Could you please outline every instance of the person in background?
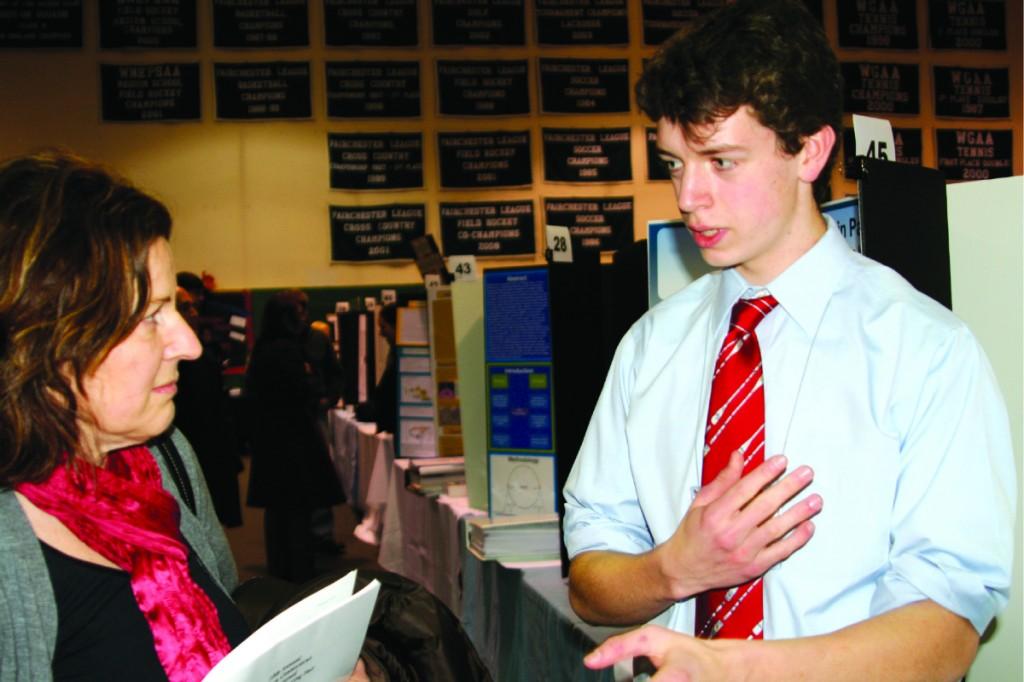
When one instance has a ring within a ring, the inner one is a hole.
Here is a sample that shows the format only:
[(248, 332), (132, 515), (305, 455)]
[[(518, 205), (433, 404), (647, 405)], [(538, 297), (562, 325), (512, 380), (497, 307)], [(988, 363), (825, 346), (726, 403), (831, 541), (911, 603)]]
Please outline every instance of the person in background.
[(705, 261), (721, 270), (699, 279), (645, 314), (622, 339), (564, 492), (571, 604), (586, 621), (631, 626), (655, 619), (669, 631), (652, 626), (609, 640), (584, 661), (598, 669), (633, 656), (651, 656), (664, 680), (960, 680), (975, 656), (980, 635), (1007, 602), (1011, 578), (1016, 481), (1005, 406), (981, 347), (961, 320), (891, 270), (850, 250), (834, 222), (822, 216), (815, 201), (828, 181), (842, 124), (840, 69), (821, 26), (800, 0), (738, 0), (712, 12), (667, 42), (647, 65), (636, 89), (641, 108), (657, 123), (657, 150), (670, 175), (679, 210)]
[(216, 340), (213, 328), (208, 317), (207, 305), (208, 291), (201, 277), (191, 271), (179, 271), (176, 275), (177, 286), (184, 290), (189, 294), (191, 301), (191, 307), (194, 312), (194, 320), (190, 323), (200, 340), (203, 349), (203, 353), (207, 358), (215, 361), (219, 364), (223, 359), (223, 353)]
[(391, 303), (381, 307), (378, 316), (378, 327), (380, 335), (386, 340), (389, 350), (384, 371), (374, 388), (368, 401), (357, 405), (355, 413), (358, 421), (375, 422), (378, 432), (395, 433), (398, 417), (397, 374), (395, 346), (397, 319), (397, 304)]
[(178, 271), (176, 275), (176, 280), (177, 286), (183, 289), (189, 294), (198, 319), (204, 309), (207, 293), (207, 289), (200, 276), (190, 271)]
[(290, 289), (287, 294), (295, 297), (303, 324), (307, 326), (304, 335), (304, 352), (311, 369), (311, 377), (318, 404), (324, 418), (324, 423), (326, 427), (326, 411), (336, 406), (342, 392), (342, 369), (332, 345), (328, 328), (325, 322), (319, 320), (311, 321), (309, 317), (309, 297), (304, 291), (297, 289)]
[(265, 508), (264, 523), (268, 573), (273, 576), (296, 582), (308, 580), (315, 575), (315, 552), (312, 524), (312, 510), (341, 503), (344, 498), (319, 425), (320, 396), (314, 387), (313, 370), (305, 355), (305, 343), (308, 329), (299, 300), (292, 292), (282, 291), (272, 295), (265, 304), (260, 333), (255, 345), (246, 375), (245, 393), (250, 415), (250, 444), (252, 461), (248, 492), (248, 505)]
[[(0, 680), (7, 682), (83, 679), (190, 682), (199, 680), (250, 632), (229, 594), (237, 583), (235, 565), (193, 452), (179, 430), (169, 432), (175, 459), (164, 446), (151, 450), (145, 443), (165, 433), (172, 423), (179, 362), (199, 357), (200, 342), (175, 307), (176, 286), (170, 245), (171, 217), (162, 203), (97, 165), (64, 152), (46, 152), (0, 162), (0, 571)], [(366, 680), (362, 663), (351, 679)]]
[[(330, 432), (328, 422), (328, 411), (338, 403), (342, 389), (342, 373), (340, 364), (331, 342), (329, 332), (324, 321), (309, 321), (309, 295), (299, 289), (288, 289), (285, 295), (294, 297), (302, 322), (306, 326), (303, 342), (303, 349), (306, 361), (309, 366), (311, 387), (317, 402), (317, 423), (326, 448), (330, 451)], [(315, 551), (335, 555), (344, 552), (344, 546), (335, 541), (333, 511), (330, 506), (313, 509), (311, 519)]]
[[(197, 455), (220, 522), (228, 528), (242, 525), (238, 478), (243, 466), (237, 448), (236, 432), (224, 387), (221, 369), (215, 358), (204, 350), (198, 359), (179, 362), (178, 390), (174, 398), (176, 408), (174, 423), (186, 436)], [(178, 285), (176, 305), (179, 313), (198, 335), (198, 313), (191, 293)]]

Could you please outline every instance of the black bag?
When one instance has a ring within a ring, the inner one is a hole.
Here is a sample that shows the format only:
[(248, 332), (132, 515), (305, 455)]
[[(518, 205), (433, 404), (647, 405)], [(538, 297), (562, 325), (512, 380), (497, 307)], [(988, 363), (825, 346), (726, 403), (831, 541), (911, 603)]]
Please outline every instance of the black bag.
[[(375, 681), (400, 682), (438, 681), (493, 682), (490, 674), (458, 620), (446, 605), (422, 586), (396, 573), (360, 568), (357, 575), (356, 591), (375, 578), (381, 586), (361, 652), (370, 679)], [(348, 571), (338, 570), (322, 575), (300, 586), (272, 577), (252, 578), (239, 586), (232, 596), (254, 630), (281, 611), (343, 576)]]
[[(445, 604), (421, 585), (396, 573), (360, 568), (357, 575), (356, 591), (375, 578), (381, 585), (360, 656), (373, 682), (414, 682), (425, 681), (492, 682), (492, 678), (457, 618)], [(347, 571), (337, 570), (322, 575), (302, 585), (267, 576), (250, 578), (236, 588), (231, 596), (253, 632), (278, 613), (343, 576)], [(185, 504), (195, 512), (194, 494), (184, 465), (170, 437), (164, 436), (150, 442), (150, 446), (159, 449), (168, 466), (175, 484)]]

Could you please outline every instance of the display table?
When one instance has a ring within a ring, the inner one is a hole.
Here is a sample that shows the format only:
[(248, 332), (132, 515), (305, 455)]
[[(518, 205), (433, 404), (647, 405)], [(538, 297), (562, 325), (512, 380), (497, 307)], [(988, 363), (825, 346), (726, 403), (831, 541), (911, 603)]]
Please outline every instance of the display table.
[(391, 468), (394, 457), (393, 438), (391, 434), (378, 434), (374, 423), (358, 422), (352, 413), (344, 409), (339, 408), (331, 411), (329, 422), (331, 433), (331, 457), (350, 506), (363, 514), (363, 520), (352, 533), (355, 537), (369, 544), (378, 544), (380, 539)]
[(589, 626), (581, 621), (569, 607), (568, 590), (558, 561), (511, 563), (482, 561), (466, 549), (464, 537), (467, 519), (486, 514), (469, 506), (467, 497), (427, 497), (404, 488), (408, 460), (396, 459), (393, 464), (378, 561), (385, 569), (404, 575), (429, 589), (459, 616), (472, 642), (497, 681), (567, 680), (632, 680), (631, 664), (625, 663), (605, 671), (588, 671), (581, 660), (598, 643), (622, 629)]
[(600, 642), (624, 629), (592, 626), (580, 620), (569, 605), (567, 584), (561, 575), (560, 561), (505, 564), (495, 561), (483, 562), (467, 551), (464, 555), (462, 576), (464, 585), (462, 624), (496, 680), (553, 680), (590, 680), (607, 682), (633, 679), (631, 661), (600, 671), (590, 671), (583, 666), (582, 659)]
[(467, 497), (451, 497), (442, 495), (435, 498), (424, 496), (406, 489), (405, 482), (410, 460), (400, 458), (394, 460), (386, 504), (378, 563), (385, 569), (401, 574), (423, 585), (439, 598), (458, 616), (461, 611), (461, 567), (464, 547), (465, 519), (485, 514), (481, 511), (470, 508)]

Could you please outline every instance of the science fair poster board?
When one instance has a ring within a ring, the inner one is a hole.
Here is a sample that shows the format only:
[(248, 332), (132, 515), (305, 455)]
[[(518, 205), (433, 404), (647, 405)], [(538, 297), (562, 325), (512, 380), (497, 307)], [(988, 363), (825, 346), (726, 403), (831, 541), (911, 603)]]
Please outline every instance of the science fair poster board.
[(452, 292), (450, 286), (437, 286), (427, 288), (431, 347), (431, 368), (433, 380), (435, 416), (436, 450), (438, 456), (464, 456), (461, 424), (459, 379), (456, 355)]
[(553, 359), (548, 274), (546, 267), (491, 269), (484, 273), (485, 376), (488, 417), (487, 441), (489, 494), (488, 511), (490, 516), (509, 516), (556, 512), (556, 477), (552, 368)]
[(437, 456), (434, 405), (434, 397), (429, 340), (429, 326), (426, 307), (418, 305), (398, 308), (395, 349), (397, 364), (397, 402), (398, 406), (397, 433), (394, 440), (395, 456), (425, 458)]

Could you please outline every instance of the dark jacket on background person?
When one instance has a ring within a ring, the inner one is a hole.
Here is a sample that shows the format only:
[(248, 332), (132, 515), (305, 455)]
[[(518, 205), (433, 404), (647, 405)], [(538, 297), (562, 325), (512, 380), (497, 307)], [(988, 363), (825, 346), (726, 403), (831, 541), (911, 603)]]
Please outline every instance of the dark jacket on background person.
[(246, 383), (246, 396), (250, 413), (249, 433), (252, 464), (247, 500), (249, 506), (286, 508), (331, 506), (345, 500), (317, 422), (317, 398), (312, 387), (301, 341), (297, 339), (278, 338), (258, 344), (253, 354)]
[(359, 404), (356, 409), (356, 417), (359, 421), (376, 422), (377, 432), (386, 432), (394, 434), (397, 428), (398, 406), (398, 400), (397, 369), (395, 359), (395, 352), (393, 347), (389, 352), (384, 372), (371, 393), (369, 400)]
[(332, 506), (345, 500), (318, 423), (320, 394), (316, 390), (314, 372), (306, 357), (304, 346), (308, 330), (296, 299), (287, 292), (281, 292), (268, 299), (264, 309), (262, 329), (253, 351), (247, 372), (245, 393), (249, 415), (249, 436), (252, 462), (247, 501), (250, 506), (279, 510), (298, 510)]
[(330, 337), (310, 327), (306, 332), (303, 344), (306, 359), (310, 366), (312, 385), (315, 394), (318, 398), (320, 407), (322, 411), (328, 410), (336, 405), (342, 393), (343, 376), (341, 366), (334, 351)]
[(176, 411), (174, 422), (191, 443), (199, 461), (220, 522), (229, 528), (242, 525), (238, 477), (242, 468), (235, 431), (222, 381), (221, 370), (217, 360), (204, 350), (204, 354), (194, 361), (179, 362), (178, 392), (174, 399)]

